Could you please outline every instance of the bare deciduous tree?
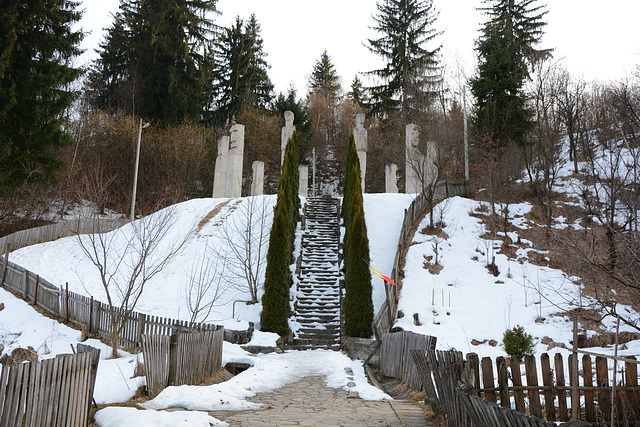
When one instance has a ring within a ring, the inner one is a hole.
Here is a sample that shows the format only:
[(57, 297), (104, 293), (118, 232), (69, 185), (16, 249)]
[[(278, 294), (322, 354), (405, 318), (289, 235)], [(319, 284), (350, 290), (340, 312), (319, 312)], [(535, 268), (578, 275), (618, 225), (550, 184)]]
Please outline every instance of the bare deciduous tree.
[(270, 227), (268, 223), (270, 205), (266, 196), (246, 197), (234, 213), (223, 223), (219, 227), (219, 233), (222, 244), (210, 247), (209, 252), (212, 257), (222, 260), (225, 266), (224, 279), (230, 287), (240, 290), (248, 295), (250, 303), (257, 303), (260, 281), (263, 277), (266, 264), (266, 251), (269, 241)]
[(104, 217), (97, 213), (88, 213), (83, 220), (92, 222), (94, 232), (86, 234), (77, 234), (77, 239), (83, 252), (97, 270), (108, 303), (111, 337), (112, 357), (117, 357), (121, 334), (140, 299), (146, 286), (152, 278), (162, 271), (181, 250), (194, 230), (188, 230), (177, 238), (170, 238), (169, 233), (174, 231), (178, 217), (174, 207), (169, 207), (110, 232), (102, 233)]
[(221, 297), (226, 293), (227, 287), (224, 286), (225, 266), (224, 262), (219, 258), (204, 255), (194, 260), (190, 270), (187, 273), (187, 278), (184, 290), (184, 297), (186, 306), (190, 314), (190, 324), (193, 326), (201, 324), (207, 319), (214, 307), (218, 305)]

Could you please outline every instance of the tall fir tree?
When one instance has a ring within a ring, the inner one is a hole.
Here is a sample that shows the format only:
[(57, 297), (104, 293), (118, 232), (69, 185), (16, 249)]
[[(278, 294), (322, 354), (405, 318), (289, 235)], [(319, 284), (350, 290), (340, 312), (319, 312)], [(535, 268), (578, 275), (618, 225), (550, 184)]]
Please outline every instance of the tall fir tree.
[(365, 89), (361, 80), (357, 74), (351, 82), (350, 92), (346, 96), (358, 105), (364, 110), (368, 109), (369, 101), (366, 89)]
[(488, 18), (476, 43), (476, 50), (479, 58), (478, 75), (471, 80), (471, 91), (476, 100), (475, 124), (478, 135), (488, 137), (501, 147), (515, 141), (519, 146), (525, 146), (527, 133), (533, 128), (532, 113), (527, 105), (527, 96), (524, 90), (524, 85), (528, 75), (528, 64), (539, 58), (550, 54), (550, 50), (536, 50), (534, 46), (541, 40), (545, 23), (543, 19), (546, 12), (543, 6), (534, 6), (535, 0), (484, 0), (490, 6), (479, 8)]
[(39, 178), (48, 178), (57, 164), (52, 149), (72, 141), (62, 128), (64, 111), (70, 106), (76, 94), (69, 86), (81, 75), (81, 70), (72, 66), (73, 59), (81, 53), (79, 46), (84, 34), (71, 28), (82, 18), (77, 8), (80, 2), (69, 0), (0, 0), (0, 185), (20, 183)]
[(368, 39), (369, 50), (382, 57), (386, 64), (383, 68), (367, 72), (377, 82), (369, 88), (371, 95), (370, 114), (382, 117), (398, 110), (411, 119), (415, 112), (424, 110), (434, 98), (433, 86), (442, 79), (438, 56), (441, 46), (429, 50), (427, 45), (433, 42), (440, 34), (434, 27), (438, 14), (434, 8), (432, 0), (382, 0), (377, 3), (378, 13), (374, 18), (376, 25), (372, 28), (383, 35), (376, 39)]
[(105, 43), (100, 46), (100, 57), (94, 64), (89, 81), (90, 89), (95, 95), (91, 101), (97, 106), (112, 111), (116, 109), (153, 119), (165, 124), (178, 123), (186, 119), (199, 121), (205, 100), (206, 86), (213, 68), (208, 54), (217, 28), (210, 16), (215, 13), (217, 0), (121, 0), (120, 11), (109, 30)]
[(339, 100), (341, 88), (340, 79), (328, 53), (325, 49), (318, 60), (314, 63), (312, 72), (309, 78), (308, 86), (310, 95), (318, 95), (325, 99), (332, 105), (336, 105)]
[(216, 69), (212, 79), (212, 93), (208, 113), (212, 116), (212, 121), (221, 124), (234, 120), (245, 107), (252, 107), (267, 110), (273, 98), (273, 86), (268, 75), (268, 65), (263, 47), (263, 41), (260, 34), (261, 28), (253, 14), (247, 24), (238, 16), (231, 27), (223, 29), (220, 38), (216, 43), (214, 56), (216, 65)]

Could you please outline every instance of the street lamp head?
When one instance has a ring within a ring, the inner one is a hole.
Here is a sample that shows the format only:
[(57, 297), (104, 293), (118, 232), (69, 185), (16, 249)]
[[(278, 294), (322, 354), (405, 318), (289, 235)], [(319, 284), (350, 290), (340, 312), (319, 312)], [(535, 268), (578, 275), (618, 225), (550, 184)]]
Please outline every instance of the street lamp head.
[(150, 123), (145, 123), (142, 127), (142, 129), (146, 128), (150, 126)]

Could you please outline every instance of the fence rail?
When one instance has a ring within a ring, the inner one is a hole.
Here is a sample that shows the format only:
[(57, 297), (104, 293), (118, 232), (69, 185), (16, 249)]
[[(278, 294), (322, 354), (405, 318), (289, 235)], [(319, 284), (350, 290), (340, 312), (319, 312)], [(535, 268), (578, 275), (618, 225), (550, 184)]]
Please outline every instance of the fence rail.
[(91, 401), (95, 383), (100, 351), (87, 346), (79, 346), (77, 355), (59, 355), (52, 359), (3, 366), (0, 376), (0, 425), (5, 427), (38, 426), (87, 426), (89, 422)]
[[(390, 277), (395, 283), (399, 283), (399, 276), (401, 275), (403, 251), (409, 245), (415, 231), (415, 223), (418, 218), (423, 215), (429, 201), (425, 194), (421, 193), (415, 198), (407, 209), (405, 209), (404, 217), (398, 241), (392, 271)], [(397, 298), (397, 291), (396, 287), (385, 282), (384, 283), (386, 295), (386, 299), (374, 319), (374, 331), (376, 335), (376, 339), (380, 340), (381, 334), (389, 331), (392, 326), (396, 310)], [(435, 203), (448, 197), (459, 196), (468, 196), (469, 192), (469, 185), (465, 182), (460, 182), (440, 181), (434, 186), (432, 202)]]
[(117, 307), (112, 307), (93, 298), (78, 294), (68, 290), (67, 286), (59, 288), (22, 267), (9, 261), (7, 253), (2, 259), (1, 281), (0, 285), (12, 291), (28, 302), (44, 309), (52, 315), (67, 322), (71, 321), (87, 329), (89, 333), (110, 341), (115, 326), (124, 322), (120, 336), (119, 346), (129, 349), (139, 349), (141, 344), (141, 338), (143, 334), (162, 334), (169, 335), (176, 330), (184, 332), (197, 331), (217, 331), (218, 326), (210, 324), (201, 324), (144, 314), (139, 312), (122, 310)]

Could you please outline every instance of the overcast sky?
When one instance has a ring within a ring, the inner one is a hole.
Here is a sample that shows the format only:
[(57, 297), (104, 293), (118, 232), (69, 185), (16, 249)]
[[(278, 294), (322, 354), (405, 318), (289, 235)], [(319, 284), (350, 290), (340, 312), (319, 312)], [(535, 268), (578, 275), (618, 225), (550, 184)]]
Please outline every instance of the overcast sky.
[[(325, 0), (317, 2), (294, 0), (219, 0), (217, 7), (222, 14), (216, 18), (218, 24), (228, 26), (237, 16), (246, 19), (254, 12), (261, 27), (268, 63), (272, 66), (269, 73), (277, 92), (285, 91), (292, 82), (301, 96), (306, 92), (306, 82), (314, 64), (324, 49), (328, 51), (339, 75), (343, 78), (343, 87), (347, 90), (356, 73), (368, 71), (380, 67), (380, 60), (365, 47), (366, 39), (378, 36), (369, 27), (375, 24), (372, 17), (377, 11), (375, 0)], [(590, 0), (548, 0), (548, 15), (542, 47), (555, 49), (554, 57), (562, 59), (571, 72), (591, 80), (618, 80), (631, 73), (640, 62), (640, 39), (637, 22), (640, 16), (640, 0), (609, 0), (605, 2)], [(434, 6), (440, 13), (435, 29), (444, 32), (437, 42), (442, 44), (445, 63), (453, 67), (461, 63), (468, 73), (472, 73), (475, 62), (474, 45), (483, 17), (475, 8), (482, 5), (481, 0), (433, 0)], [(112, 20), (110, 12), (118, 10), (118, 0), (84, 0), (82, 6), (85, 10), (82, 26), (85, 31), (91, 31), (83, 45), (87, 50), (80, 63), (85, 64), (96, 56), (92, 49), (97, 48), (102, 36), (102, 29), (108, 27)], [(427, 47), (433, 49), (437, 43)]]

